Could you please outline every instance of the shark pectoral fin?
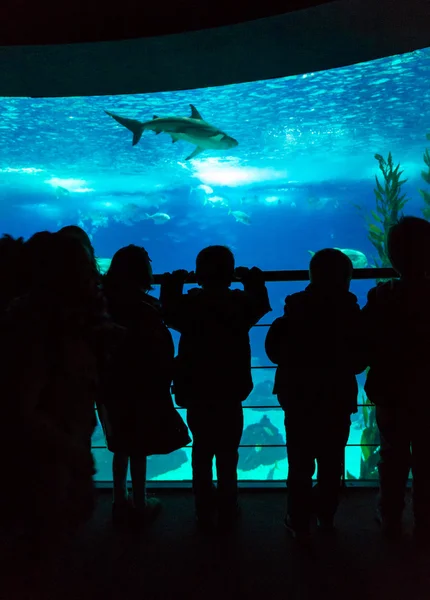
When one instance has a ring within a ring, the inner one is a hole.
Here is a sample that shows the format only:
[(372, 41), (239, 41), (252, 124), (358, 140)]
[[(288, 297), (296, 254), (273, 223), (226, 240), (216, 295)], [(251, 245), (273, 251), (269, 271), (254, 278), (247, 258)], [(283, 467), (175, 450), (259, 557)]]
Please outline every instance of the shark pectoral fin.
[[(156, 115), (153, 115), (153, 120), (159, 119), (160, 118)], [(160, 131), (155, 131), (155, 134), (158, 135), (162, 132)]]
[(197, 146), (194, 150), (185, 160), (189, 160), (195, 157), (199, 154), (205, 150), (206, 149)]
[(196, 119), (203, 120), (203, 119), (199, 112), (194, 105), (190, 104), (191, 112), (191, 118)]
[(177, 142), (179, 138), (174, 134), (169, 134), (171, 135), (172, 143), (173, 143)]
[(212, 135), (210, 139), (217, 141), (221, 141), (224, 137), (224, 135), (222, 134), (217, 134), (213, 136)]

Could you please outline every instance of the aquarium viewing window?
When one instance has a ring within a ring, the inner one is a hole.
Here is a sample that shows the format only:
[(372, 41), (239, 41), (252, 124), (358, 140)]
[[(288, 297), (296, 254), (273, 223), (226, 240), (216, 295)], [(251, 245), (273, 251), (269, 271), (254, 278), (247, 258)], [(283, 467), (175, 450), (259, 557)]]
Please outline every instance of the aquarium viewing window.
[[(226, 244), (235, 252), (237, 265), (257, 265), (267, 272), (306, 270), (312, 252), (325, 247), (338, 247), (350, 256), (356, 268), (388, 267), (383, 241), (388, 216), (403, 213), (430, 216), (430, 159), (428, 155), (430, 123), (430, 48), (341, 68), (301, 74), (285, 78), (212, 88), (122, 96), (47, 98), (0, 98), (0, 142), (3, 150), (0, 161), (1, 216), (3, 232), (26, 237), (39, 230), (55, 230), (71, 222), (82, 226), (91, 237), (102, 270), (106, 270), (116, 249), (131, 243), (147, 247), (156, 273), (182, 268), (193, 270), (196, 253), (208, 244)], [(304, 288), (303, 276), (273, 276), (268, 284), (273, 311), (251, 332), (254, 390), (245, 403), (245, 425), (239, 462), (239, 478), (243, 481), (284, 481), (287, 474), (283, 414), (272, 392), (274, 369), (264, 354), (264, 338), (270, 321), (282, 314), (285, 295)], [(364, 375), (359, 377), (361, 407), (353, 419), (345, 460), (345, 478), (352, 480), (375, 479), (378, 444), (373, 408), (368, 405), (363, 391)], [(191, 477), (190, 448), (169, 455), (149, 458), (148, 477), (155, 482), (189, 481)], [(99, 481), (111, 481), (111, 459), (98, 426), (93, 438)], [(363, 306), (368, 289), (376, 283), (370, 271), (367, 279), (353, 280), (352, 289)]]

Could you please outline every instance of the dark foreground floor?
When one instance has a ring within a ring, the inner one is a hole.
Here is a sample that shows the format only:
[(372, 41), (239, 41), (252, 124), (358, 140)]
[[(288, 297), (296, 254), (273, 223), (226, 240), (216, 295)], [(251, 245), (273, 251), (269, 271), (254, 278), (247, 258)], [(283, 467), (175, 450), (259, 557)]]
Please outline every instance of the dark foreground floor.
[[(285, 493), (281, 491), (244, 492), (242, 496), (243, 518), (235, 534), (204, 537), (195, 531), (192, 496), (188, 491), (158, 493), (164, 504), (164, 512), (146, 535), (136, 536), (114, 533), (110, 523), (110, 493), (100, 492), (98, 508), (91, 523), (81, 532), (67, 553), (63, 553), (49, 570), (50, 575), (37, 594), (35, 581), (26, 583), (26, 565), (9, 565), (14, 560), (12, 554), (1, 565), (0, 598), (9, 600), (35, 598), (46, 600), (90, 599), (199, 600), (216, 598), (305, 600), (309, 598), (358, 600), (379, 599), (430, 600), (430, 555), (416, 551), (408, 534), (402, 544), (394, 545), (382, 541), (374, 517), (375, 491), (350, 488), (345, 494), (338, 516), (338, 534), (336, 540), (328, 540), (316, 534), (312, 554), (298, 550), (283, 528)], [(410, 517), (406, 515), (406, 527), (410, 530)]]

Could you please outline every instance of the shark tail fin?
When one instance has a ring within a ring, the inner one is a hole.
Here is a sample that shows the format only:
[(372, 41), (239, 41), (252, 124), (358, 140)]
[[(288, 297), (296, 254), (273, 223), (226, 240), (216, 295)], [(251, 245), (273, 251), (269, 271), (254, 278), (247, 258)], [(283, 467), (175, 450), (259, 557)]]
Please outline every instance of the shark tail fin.
[(123, 117), (115, 114), (108, 111), (104, 111), (120, 124), (130, 130), (133, 134), (133, 138), (132, 145), (136, 145), (139, 141), (144, 131), (145, 127), (144, 123), (136, 120)]
[(146, 220), (151, 219), (151, 215), (147, 214), (149, 213), (144, 213), (144, 219)]

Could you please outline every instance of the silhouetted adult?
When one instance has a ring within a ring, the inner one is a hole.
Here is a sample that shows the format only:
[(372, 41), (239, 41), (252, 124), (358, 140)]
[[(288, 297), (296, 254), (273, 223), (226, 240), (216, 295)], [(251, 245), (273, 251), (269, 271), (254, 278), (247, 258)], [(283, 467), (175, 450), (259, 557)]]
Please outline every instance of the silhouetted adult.
[(76, 225), (68, 225), (61, 228), (58, 232), (62, 237), (63, 235), (73, 237), (80, 241), (80, 242), (87, 250), (95, 262), (95, 254), (94, 249), (89, 236), (82, 228)]
[[(181, 333), (175, 371), (174, 384), (175, 397), (177, 405), (187, 408), (187, 421), (193, 435), (192, 463), (196, 513), (199, 526), (212, 528), (217, 507), (220, 526), (230, 527), (240, 514), (237, 499), (237, 476), (238, 450), (243, 428), (243, 415), (242, 404), (252, 390), (251, 357), (249, 331), (271, 309), (262, 273), (259, 269), (235, 268), (234, 254), (225, 246), (210, 246), (199, 252), (196, 261), (197, 282), (202, 288), (193, 288), (183, 295), (183, 286), (188, 276), (186, 270), (165, 274), (161, 289), (160, 299), (167, 324)], [(215, 456), (218, 485), (216, 498), (214, 494), (212, 467)], [(229, 288), (234, 277), (241, 279), (245, 291)]]
[(94, 504), (93, 481), (94, 466), (91, 451), (91, 437), (95, 423), (94, 405), (97, 393), (100, 352), (104, 348), (106, 336), (100, 337), (106, 322), (103, 300), (97, 285), (98, 275), (89, 254), (78, 240), (42, 231), (26, 242), (26, 263), (32, 268), (27, 272), (26, 294), (13, 303), (3, 324), (3, 343), (8, 352), (2, 365), (1, 379), (4, 398), (2, 425), (5, 429), (2, 436), (2, 473), (8, 483), (7, 492), (1, 495), (2, 519), (34, 536), (41, 542), (70, 531), (91, 516)]
[(23, 260), (24, 241), (22, 237), (14, 239), (11, 235), (5, 234), (0, 240), (0, 315), (9, 306), (10, 302), (22, 292), (23, 280)]
[(430, 344), (430, 223), (420, 218), (408, 216), (402, 218), (390, 228), (387, 238), (387, 250), (392, 266), (400, 275), (400, 279), (381, 283), (369, 291), (367, 303), (363, 310), (368, 355), (370, 367), (365, 386), (365, 390), (370, 401), (376, 405), (376, 416), (381, 438), (379, 472), (380, 482), (379, 515), (385, 535), (397, 537), (402, 533), (402, 516), (407, 479), (411, 468), (413, 476), (413, 503), (415, 522), (415, 532), (419, 541), (428, 541), (430, 534), (430, 487), (428, 483), (428, 467), (430, 460), (430, 452), (428, 438), (428, 424), (430, 417), (429, 384)]
[[(337, 249), (323, 249), (316, 253), (310, 261), (310, 283), (305, 290), (286, 297), (283, 317), (276, 319), (269, 330), (265, 345), (268, 358), (277, 365), (274, 391), (285, 413), (286, 437), (289, 467), (286, 527), (298, 540), (308, 539), (310, 531), (310, 519), (314, 509), (317, 514), (319, 527), (325, 531), (333, 531), (334, 518), (338, 504), (344, 451), (349, 434), (351, 413), (357, 412), (358, 387), (355, 375), (366, 367), (358, 350), (358, 339), (360, 312), (356, 296), (349, 292), (353, 267), (349, 258)], [(318, 466), (318, 481), (314, 502), (312, 498), (312, 478), (315, 471), (315, 460)]]

